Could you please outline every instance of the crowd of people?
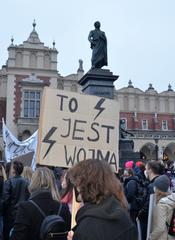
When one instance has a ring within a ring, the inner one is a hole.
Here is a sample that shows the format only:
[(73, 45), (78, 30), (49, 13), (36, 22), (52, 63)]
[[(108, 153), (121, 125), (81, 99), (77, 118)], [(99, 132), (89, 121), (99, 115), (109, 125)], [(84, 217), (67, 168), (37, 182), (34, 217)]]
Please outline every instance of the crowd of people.
[[(172, 224), (173, 212), (175, 208), (174, 177), (174, 169), (172, 164), (167, 170), (162, 162), (156, 161), (139, 162), (127, 161), (124, 166), (118, 173), (114, 173), (106, 162), (95, 159), (91, 159), (81, 162), (69, 169), (65, 169), (56, 167), (38, 166), (33, 173), (31, 167), (25, 166), (19, 161), (13, 161), (10, 163), (0, 165), (0, 239), (5, 240), (37, 240), (41, 239), (96, 240), (106, 240), (110, 239), (123, 240), (158, 240), (175, 239), (175, 235), (169, 231)], [(75, 218), (77, 224), (72, 228), (71, 223), (72, 206), (74, 195), (77, 202), (81, 202)], [(48, 236), (47, 229), (53, 230), (53, 224), (56, 231)], [(175, 230), (175, 218), (174, 220), (174, 232)], [(154, 199), (152, 201), (150, 206), (150, 199)]]
[[(174, 224), (174, 231), (173, 236), (168, 233), (169, 228), (175, 206), (175, 193), (173, 193), (174, 189), (174, 167), (172, 164), (171, 168), (166, 166), (160, 161), (148, 161), (146, 164), (142, 162), (136, 162), (135, 165), (133, 161), (129, 161), (125, 164), (125, 168), (123, 176), (123, 184), (126, 198), (129, 204), (129, 208), (130, 216), (133, 222), (137, 225), (139, 220), (141, 235), (140, 239), (145, 240), (166, 240), (175, 239), (175, 221)], [(152, 201), (149, 200), (152, 195)]]

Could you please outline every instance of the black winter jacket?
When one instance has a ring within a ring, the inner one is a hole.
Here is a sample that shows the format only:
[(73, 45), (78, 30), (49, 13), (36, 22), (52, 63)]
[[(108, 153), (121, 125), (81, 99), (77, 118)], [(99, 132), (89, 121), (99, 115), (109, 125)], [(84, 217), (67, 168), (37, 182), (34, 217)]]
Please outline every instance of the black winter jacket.
[(2, 176), (0, 176), (0, 215), (1, 217), (3, 213), (3, 209), (2, 198), (3, 190), (4, 180)]
[(78, 212), (76, 216), (77, 226), (73, 229), (74, 233), (73, 240), (137, 240), (137, 235), (136, 230), (134, 225), (130, 219), (127, 212), (121, 208), (119, 201), (115, 197), (111, 197), (99, 204), (92, 204), (86, 203)]
[(4, 216), (14, 220), (15, 218), (16, 211), (19, 203), (20, 202), (28, 199), (30, 195), (28, 190), (28, 186), (29, 184), (28, 180), (20, 176), (16, 176), (7, 180), (4, 185), (2, 200), (3, 208), (3, 214)]
[(138, 187), (139, 181), (138, 177), (134, 176), (128, 178), (126, 178), (124, 183), (124, 187), (125, 195), (130, 206), (130, 211), (138, 211), (140, 210), (140, 206), (138, 204), (136, 200), (136, 196), (138, 192)]
[(147, 197), (145, 202), (139, 214), (139, 219), (147, 224), (148, 218), (149, 209), (149, 205), (150, 195), (153, 194), (154, 194), (154, 182), (158, 176), (156, 176), (156, 177), (152, 179), (149, 183), (147, 187)]
[[(39, 211), (30, 201), (26, 201), (20, 203), (17, 214), (13, 231), (12, 230), (12, 235), (9, 240), (39, 240), (40, 231), (40, 227), (44, 218), (43, 217)], [(59, 209), (60, 203), (52, 199), (51, 193), (47, 191), (42, 191), (32, 195), (30, 198), (32, 200), (41, 208), (46, 215), (57, 214)], [(71, 219), (71, 215), (68, 208), (67, 204), (62, 204), (62, 206), (60, 214), (63, 218), (67, 224), (68, 230), (70, 229)]]

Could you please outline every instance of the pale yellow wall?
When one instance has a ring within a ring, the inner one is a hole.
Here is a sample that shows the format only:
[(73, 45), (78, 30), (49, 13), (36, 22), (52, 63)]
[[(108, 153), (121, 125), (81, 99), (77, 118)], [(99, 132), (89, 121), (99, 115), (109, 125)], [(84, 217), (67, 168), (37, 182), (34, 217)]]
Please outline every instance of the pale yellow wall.
[(163, 95), (154, 93), (150, 94), (148, 93), (150, 92), (142, 93), (138, 93), (132, 89), (132, 93), (130, 89), (125, 88), (125, 90), (117, 90), (115, 93), (115, 98), (120, 102), (121, 110), (122, 111), (133, 111), (149, 113), (155, 112), (160, 113), (169, 113), (171, 114), (175, 112), (175, 92), (172, 92), (171, 95), (168, 91)]
[(13, 120), (14, 118), (14, 98), (15, 82), (15, 76), (13, 74), (9, 74), (8, 76), (7, 83), (7, 96), (6, 101), (7, 99), (6, 108), (6, 124), (10, 131), (16, 136), (17, 136), (17, 129), (16, 125)]

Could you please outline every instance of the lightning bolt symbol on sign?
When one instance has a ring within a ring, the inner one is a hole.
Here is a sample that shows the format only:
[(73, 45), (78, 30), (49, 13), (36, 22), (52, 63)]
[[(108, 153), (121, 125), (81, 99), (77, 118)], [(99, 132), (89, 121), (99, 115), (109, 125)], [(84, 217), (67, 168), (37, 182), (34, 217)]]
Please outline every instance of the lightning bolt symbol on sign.
[(98, 113), (95, 117), (94, 120), (105, 110), (105, 108), (100, 106), (104, 103), (105, 99), (106, 98), (101, 98), (97, 103), (95, 107), (93, 108), (100, 111)]
[(50, 151), (53, 146), (54, 145), (56, 141), (55, 140), (51, 140), (50, 138), (54, 133), (57, 129), (57, 127), (52, 127), (49, 131), (44, 138), (42, 142), (50, 144), (43, 158), (44, 159)]

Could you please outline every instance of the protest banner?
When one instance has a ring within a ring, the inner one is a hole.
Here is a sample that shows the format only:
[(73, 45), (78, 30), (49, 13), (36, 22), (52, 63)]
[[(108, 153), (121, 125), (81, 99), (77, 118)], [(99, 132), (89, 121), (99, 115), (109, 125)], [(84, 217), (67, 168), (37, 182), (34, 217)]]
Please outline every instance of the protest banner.
[(153, 209), (155, 208), (156, 204), (156, 199), (155, 194), (151, 194), (150, 196), (149, 203), (149, 209), (148, 218), (147, 233), (147, 239), (149, 238), (150, 234), (152, 231), (152, 226), (153, 218), (152, 220), (153, 216)]
[(71, 167), (78, 162), (91, 158), (96, 158), (107, 161), (116, 171), (118, 167), (118, 152), (119, 118), (119, 107), (117, 101), (99, 97), (58, 90), (45, 87), (42, 99), (39, 127), (37, 154), (37, 161), (39, 164), (46, 165), (64, 167), (68, 168)]
[(5, 151), (5, 157), (7, 162), (10, 162), (11, 160), (21, 158), (22, 156), (26, 156), (26, 154), (29, 154), (31, 156), (29, 153), (33, 154), (32, 155), (32, 161), (31, 165), (34, 166), (33, 169), (35, 169), (35, 154), (36, 150), (37, 144), (38, 131), (34, 132), (32, 136), (31, 136), (27, 139), (23, 141), (19, 141), (10, 131), (5, 124), (3, 119), (3, 139)]

